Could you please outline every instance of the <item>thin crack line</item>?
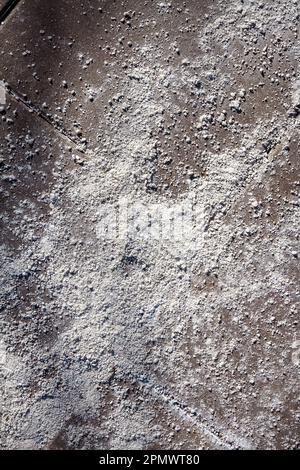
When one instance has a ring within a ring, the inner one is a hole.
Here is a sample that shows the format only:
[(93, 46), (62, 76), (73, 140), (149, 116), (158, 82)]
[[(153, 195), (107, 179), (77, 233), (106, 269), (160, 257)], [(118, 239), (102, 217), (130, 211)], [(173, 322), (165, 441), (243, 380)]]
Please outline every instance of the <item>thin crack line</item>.
[(152, 382), (150, 382), (148, 378), (142, 378), (137, 375), (123, 371), (123, 372), (131, 381), (139, 383), (142, 391), (159, 400), (173, 412), (175, 412), (180, 416), (183, 421), (187, 420), (195, 427), (207, 437), (211, 439), (214, 443), (228, 450), (244, 449), (248, 449), (252, 448), (251, 444), (243, 445), (242, 442), (246, 440), (231, 434), (231, 439), (224, 435), (227, 430), (217, 429), (215, 424), (204, 423), (204, 419), (199, 410), (193, 409), (175, 397), (164, 387)]
[(43, 112), (39, 107), (32, 103), (32, 101), (25, 98), (17, 92), (5, 81), (5, 88), (8, 94), (13, 97), (16, 101), (20, 102), (31, 112), (32, 112), (47, 123), (64, 138), (68, 139), (71, 144), (76, 146), (76, 150), (80, 151), (81, 153), (86, 154), (86, 150), (83, 145), (81, 141), (74, 136), (69, 133), (63, 126), (56, 122), (54, 118), (50, 115)]
[(13, 11), (20, 1), (21, 0), (8, 0), (3, 7), (0, 12), (0, 24), (3, 24), (4, 22), (7, 18)]

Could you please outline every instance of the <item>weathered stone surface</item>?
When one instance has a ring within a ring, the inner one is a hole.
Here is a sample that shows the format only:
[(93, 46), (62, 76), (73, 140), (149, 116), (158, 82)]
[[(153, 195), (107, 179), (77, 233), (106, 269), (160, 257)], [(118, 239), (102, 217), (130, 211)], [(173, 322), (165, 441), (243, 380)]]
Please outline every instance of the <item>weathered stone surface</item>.
[(297, 74), (299, 19), (296, 2), (183, 1), (161, 2), (61, 1), (45, 2), (34, 0), (20, 3), (0, 28), (0, 76), (7, 84), (7, 103), (0, 108), (3, 272), (1, 370), (5, 386), (2, 448), (195, 449), (239, 448), (290, 449), (299, 447), (298, 417), (299, 383), (299, 82)]

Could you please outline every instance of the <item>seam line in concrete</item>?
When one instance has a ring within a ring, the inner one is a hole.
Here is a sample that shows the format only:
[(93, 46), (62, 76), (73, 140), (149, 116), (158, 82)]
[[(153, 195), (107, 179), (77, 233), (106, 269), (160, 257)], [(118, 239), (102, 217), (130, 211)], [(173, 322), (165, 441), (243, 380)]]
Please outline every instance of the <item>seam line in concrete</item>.
[(60, 134), (60, 136), (68, 140), (71, 145), (76, 146), (76, 149), (85, 155), (86, 151), (83, 147), (81, 142), (74, 136), (69, 133), (64, 127), (56, 122), (51, 115), (46, 114), (35, 105), (31, 101), (26, 99), (21, 95), (17, 92), (5, 81), (5, 86), (7, 93), (11, 96), (18, 102), (22, 103), (29, 111), (45, 121), (56, 131)]
[(145, 381), (135, 375), (128, 373), (124, 373), (130, 380), (138, 383), (143, 391), (162, 402), (164, 406), (166, 406), (174, 413), (178, 414), (182, 420), (190, 422), (193, 427), (197, 428), (207, 437), (217, 444), (228, 450), (243, 449), (249, 448), (244, 446), (241, 443), (242, 439), (237, 436), (232, 435), (230, 440), (224, 435), (226, 431), (217, 428), (215, 424), (213, 425), (203, 422), (204, 419), (201, 415), (200, 411), (195, 409), (194, 410), (182, 402), (163, 387), (155, 383), (151, 383), (149, 380)]
[(3, 24), (4, 22), (7, 18), (13, 11), (20, 1), (21, 0), (9, 0), (0, 11), (0, 24)]

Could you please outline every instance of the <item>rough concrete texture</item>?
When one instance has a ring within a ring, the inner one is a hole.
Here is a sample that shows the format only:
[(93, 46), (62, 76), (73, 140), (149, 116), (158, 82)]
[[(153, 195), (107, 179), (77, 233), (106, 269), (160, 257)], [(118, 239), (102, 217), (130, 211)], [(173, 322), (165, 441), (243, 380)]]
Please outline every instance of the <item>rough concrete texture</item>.
[(299, 1), (281, 0), (149, 1), (27, 0), (19, 2), (0, 28), (0, 79), (5, 80), (6, 102), (0, 105), (1, 225), (1, 330), (0, 353), (1, 399), (1, 449), (291, 449), (299, 447), (299, 380), (300, 348), (299, 317), (299, 143), (300, 86), (297, 65), (299, 61)]

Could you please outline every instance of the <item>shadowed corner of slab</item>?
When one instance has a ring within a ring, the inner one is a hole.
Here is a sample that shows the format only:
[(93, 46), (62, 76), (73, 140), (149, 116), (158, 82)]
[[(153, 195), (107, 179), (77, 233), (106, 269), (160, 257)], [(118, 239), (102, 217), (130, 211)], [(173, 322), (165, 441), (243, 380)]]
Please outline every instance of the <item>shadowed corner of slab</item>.
[(2, 24), (13, 11), (14, 9), (18, 4), (22, 0), (7, 0), (3, 2), (3, 6), (1, 2), (0, 7), (0, 24)]

